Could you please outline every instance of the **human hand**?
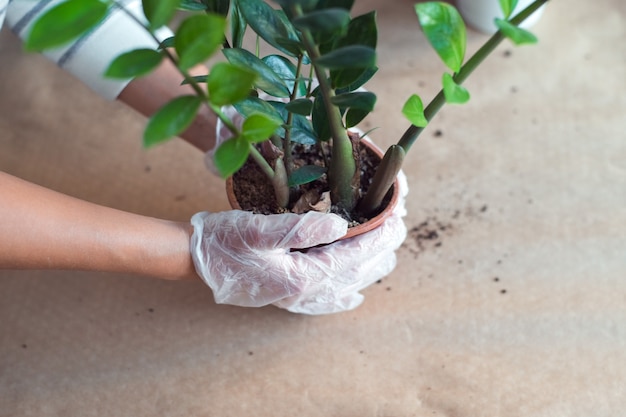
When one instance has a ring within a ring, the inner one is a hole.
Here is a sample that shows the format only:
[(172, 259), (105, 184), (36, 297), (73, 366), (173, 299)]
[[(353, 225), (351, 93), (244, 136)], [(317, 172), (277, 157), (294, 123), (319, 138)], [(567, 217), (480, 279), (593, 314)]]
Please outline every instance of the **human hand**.
[[(307, 314), (324, 314), (349, 310), (358, 306), (364, 300), (359, 291), (388, 274), (396, 266), (395, 250), (404, 240), (406, 229), (399, 215), (393, 215), (378, 228), (364, 235), (340, 241), (335, 241), (344, 235), (348, 224), (338, 216), (311, 212), (301, 215), (294, 214), (262, 215), (235, 210), (220, 213), (198, 213), (190, 219), (194, 229), (191, 244), (191, 253), (197, 272), (213, 291), (216, 302), (251, 307), (257, 307), (273, 304), (288, 311)], [(301, 251), (290, 249), (307, 249)]]

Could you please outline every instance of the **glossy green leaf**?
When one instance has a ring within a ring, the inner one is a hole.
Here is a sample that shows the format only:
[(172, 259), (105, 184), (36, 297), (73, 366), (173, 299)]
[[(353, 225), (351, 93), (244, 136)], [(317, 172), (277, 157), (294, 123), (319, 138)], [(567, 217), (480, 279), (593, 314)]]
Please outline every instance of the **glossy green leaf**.
[(250, 152), (250, 145), (246, 140), (241, 137), (234, 137), (224, 142), (219, 146), (214, 154), (213, 160), (215, 166), (222, 177), (225, 178), (229, 177), (239, 170), (245, 164)]
[(366, 110), (358, 108), (350, 108), (346, 113), (345, 120), (346, 124), (346, 128), (350, 128), (358, 125), (370, 112)]
[(515, 9), (516, 5), (517, 7), (518, 0), (499, 0), (500, 6), (504, 16), (506, 20), (507, 19), (509, 18)]
[(334, 70), (349, 68), (366, 68), (375, 66), (376, 62), (376, 54), (375, 50), (369, 47), (361, 45), (352, 45), (350, 46), (342, 47), (323, 55), (316, 60), (316, 63), (329, 69)]
[(293, 19), (293, 23), (295, 27), (301, 30), (307, 30), (313, 33), (323, 33), (325, 34), (333, 32), (340, 33), (344, 32), (350, 22), (350, 12), (342, 8), (329, 8), (327, 9), (319, 10), (308, 13), (300, 17)]
[(318, 0), (316, 9), (322, 9), (326, 8), (337, 7), (342, 8), (347, 10), (351, 10), (354, 4), (354, 0)]
[(403, 115), (414, 125), (418, 127), (424, 127), (428, 124), (428, 120), (426, 118), (424, 114), (424, 109), (422, 101), (420, 97), (414, 94), (406, 101), (402, 109)]
[(282, 123), (277, 121), (272, 118), (260, 113), (256, 113), (246, 118), (242, 126), (242, 137), (250, 143), (255, 143), (264, 141), (270, 138), (271, 136)]
[(466, 46), (466, 31), (464, 22), (456, 8), (450, 4), (442, 2), (427, 2), (414, 5), (422, 28), (429, 42), (446, 65), (454, 72), (458, 72), (463, 63)]
[(269, 44), (289, 55), (296, 56), (300, 53), (299, 49), (295, 48), (293, 43), (284, 42), (284, 40), (288, 40), (290, 31), (285, 23), (285, 19), (281, 16), (283, 12), (274, 9), (268, 4), (261, 0), (238, 0), (239, 9), (248, 24), (252, 29), (256, 33)]
[(352, 108), (357, 109), (364, 110), (368, 112), (372, 111), (376, 102), (376, 96), (374, 93), (361, 91), (362, 92), (353, 92), (342, 94), (332, 97), (331, 102), (335, 105), (342, 108)]
[(374, 75), (378, 71), (378, 67), (374, 66), (366, 69), (351, 69), (335, 71), (330, 74), (333, 82), (333, 86), (337, 89), (338, 92), (350, 92), (358, 89), (368, 82)]
[[(208, 75), (198, 75), (196, 76), (190, 76), (190, 79), (197, 83), (206, 83), (208, 78)], [(182, 85), (190, 84), (190, 80), (188, 79), (184, 79), (181, 84)]]
[[(282, 56), (273, 54), (262, 58), (262, 61), (266, 64), (280, 77), (287, 87), (287, 88), (290, 93), (293, 91), (296, 71), (296, 66), (288, 59)], [(306, 93), (306, 86), (302, 79), (299, 83), (298, 95), (303, 97)]]
[(207, 79), (208, 88), (210, 101), (215, 105), (220, 106), (236, 103), (248, 97), (253, 84), (256, 78), (256, 74), (251, 71), (226, 62), (222, 62), (214, 65)]
[(182, 0), (142, 0), (144, 14), (149, 23), (149, 27), (153, 30), (157, 29), (168, 24), (173, 17), (181, 1)]
[(198, 14), (185, 19), (181, 24), (176, 32), (174, 43), (179, 59), (179, 66), (182, 70), (186, 70), (208, 59), (222, 44), (224, 40), (224, 32), (226, 29), (226, 19), (216, 14)]
[(288, 183), (289, 186), (292, 187), (309, 183), (319, 179), (327, 172), (327, 168), (325, 167), (314, 165), (305, 165), (292, 172), (289, 178)]
[(52, 48), (61, 46), (71, 41), (84, 34), (95, 27), (107, 15), (108, 9), (107, 3), (97, 0), (68, 0), (53, 7), (47, 11), (34, 23), (25, 43), (25, 48), (30, 51), (41, 51)]
[(207, 10), (207, 6), (203, 2), (195, 0), (182, 0), (179, 6), (177, 7), (181, 10), (188, 11), (203, 11)]
[(313, 129), (311, 121), (306, 117), (298, 114), (294, 114), (292, 119), (291, 134), (291, 141), (305, 145), (312, 145), (318, 142), (318, 137)]
[(368, 46), (375, 49), (377, 44), (378, 33), (376, 21), (376, 12), (374, 11), (356, 17), (349, 22), (347, 33), (342, 38), (338, 40), (337, 45), (339, 47), (351, 45), (361, 45)]
[(444, 73), (442, 79), (444, 94), (447, 103), (454, 104), (462, 104), (466, 102), (470, 99), (470, 95), (468, 91), (463, 87), (455, 82), (452, 76), (448, 73)]
[(196, 96), (188, 95), (175, 98), (165, 105), (151, 117), (144, 132), (144, 137), (143, 142), (146, 147), (157, 144), (173, 137), (183, 132), (192, 122), (196, 116), (199, 108), (202, 103), (202, 99)]
[(201, 0), (202, 3), (206, 5), (206, 9), (208, 12), (217, 14), (226, 17), (228, 13), (230, 6), (230, 0)]
[(222, 51), (230, 63), (243, 68), (248, 68), (258, 74), (254, 85), (258, 88), (275, 97), (289, 97), (290, 92), (287, 86), (281, 77), (273, 71), (271, 67), (249, 51), (238, 48), (229, 48)]
[(258, 113), (263, 114), (273, 120), (279, 125), (284, 123), (284, 119), (279, 111), (267, 101), (260, 99), (257, 97), (248, 97), (243, 100), (234, 104), (235, 109), (244, 117), (249, 117), (254, 114)]
[(536, 36), (530, 32), (512, 24), (502, 19), (496, 19), (495, 22), (496, 25), (503, 35), (510, 39), (513, 43), (517, 45), (528, 44), (533, 44), (539, 42)]
[(175, 38), (174, 36), (171, 36), (161, 41), (158, 47), (158, 49), (162, 50), (168, 48), (174, 48)]
[(319, 0), (274, 0), (277, 4), (284, 8), (288, 8), (297, 5), (301, 7), (304, 11), (308, 11), (315, 7)]
[(127, 79), (141, 76), (150, 72), (158, 66), (162, 60), (163, 54), (152, 49), (136, 49), (122, 54), (114, 59), (106, 70), (104, 75), (111, 78)]
[[(346, 35), (339, 39), (336, 43), (335, 48), (352, 45), (361, 45), (370, 47), (375, 49), (377, 44), (377, 36), (376, 13), (372, 12), (356, 17), (350, 22)], [(360, 87), (373, 75), (377, 68), (371, 67), (369, 68), (350, 68), (331, 71), (330, 76), (332, 83), (335, 88), (344, 88), (350, 86), (349, 90), (351, 91)]]
[(306, 116), (310, 115), (313, 107), (313, 101), (305, 98), (301, 98), (292, 101), (287, 104), (285, 108), (290, 112)]
[(247, 27), (247, 23), (239, 8), (238, 2), (236, 0), (232, 5), (232, 9), (230, 22), (231, 26), (231, 47), (237, 48), (241, 48), (243, 44), (244, 37)]

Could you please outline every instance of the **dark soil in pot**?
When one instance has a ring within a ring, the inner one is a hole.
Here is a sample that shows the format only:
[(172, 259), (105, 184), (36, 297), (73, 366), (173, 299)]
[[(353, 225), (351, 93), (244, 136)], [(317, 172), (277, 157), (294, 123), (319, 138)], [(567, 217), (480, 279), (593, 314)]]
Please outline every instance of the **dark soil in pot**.
[[(362, 233), (361, 229), (375, 220), (373, 228), (380, 224), (388, 214), (384, 209), (389, 206), (389, 214), (397, 201), (397, 182), (387, 194), (383, 203), (383, 208), (376, 214), (367, 218), (356, 212), (348, 213), (333, 205), (317, 204), (316, 199), (330, 189), (325, 175), (320, 179), (300, 187), (291, 193), (290, 208), (279, 207), (274, 196), (273, 188), (267, 178), (253, 161), (249, 160), (242, 168), (227, 181), (227, 189), (232, 186), (232, 193), (229, 197), (230, 204), (235, 209), (241, 209), (262, 214), (273, 214), (289, 212), (303, 212), (302, 201), (298, 202), (304, 194), (313, 195), (313, 200), (307, 200), (306, 206), (310, 204), (321, 209), (317, 211), (328, 211), (340, 215), (349, 222), (350, 228), (347, 237)], [(368, 189), (377, 166), (382, 158), (382, 152), (365, 141), (359, 141), (358, 145), (360, 160), (360, 195), (364, 195)], [(295, 168), (307, 164), (313, 164), (324, 166), (324, 159), (321, 153), (316, 148), (309, 145), (295, 145), (293, 151)], [(316, 208), (307, 207), (307, 211)], [(327, 147), (324, 152), (329, 152)]]

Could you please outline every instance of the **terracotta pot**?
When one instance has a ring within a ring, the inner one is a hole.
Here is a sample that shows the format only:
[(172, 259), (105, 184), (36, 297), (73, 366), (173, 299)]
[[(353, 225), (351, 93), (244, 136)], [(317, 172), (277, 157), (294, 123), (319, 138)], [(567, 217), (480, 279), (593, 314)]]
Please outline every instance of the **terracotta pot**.
[[(381, 225), (387, 217), (389, 217), (392, 213), (399, 200), (399, 183), (397, 178), (391, 190), (391, 195), (385, 208), (378, 214), (364, 223), (354, 226), (349, 228), (346, 234), (340, 240), (346, 239), (360, 235), (372, 230)], [(234, 181), (232, 176), (226, 180), (226, 195), (232, 209), (242, 210), (241, 206), (238, 201), (234, 191), (233, 183)], [(379, 148), (369, 140), (367, 139), (361, 141), (361, 145), (365, 146), (378, 157), (379, 160), (382, 159), (383, 153), (381, 149)]]

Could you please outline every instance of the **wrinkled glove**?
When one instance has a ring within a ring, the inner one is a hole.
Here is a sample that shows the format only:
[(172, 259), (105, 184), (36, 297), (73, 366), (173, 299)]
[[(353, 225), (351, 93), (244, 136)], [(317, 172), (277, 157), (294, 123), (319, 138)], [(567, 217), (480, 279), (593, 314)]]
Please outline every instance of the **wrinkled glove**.
[[(310, 314), (324, 314), (350, 310), (360, 305), (364, 297), (358, 292), (390, 273), (396, 265), (395, 251), (406, 237), (406, 229), (400, 216), (394, 214), (375, 230), (360, 236), (317, 247), (334, 241), (346, 233), (348, 222), (335, 215), (310, 212), (303, 215), (291, 214), (264, 215), (235, 210), (219, 213), (198, 212), (191, 220), (194, 230), (191, 242), (191, 252), (197, 273), (212, 290), (217, 303), (256, 307), (272, 304), (292, 312)], [(309, 249), (304, 251), (292, 251), (292, 249)]]

